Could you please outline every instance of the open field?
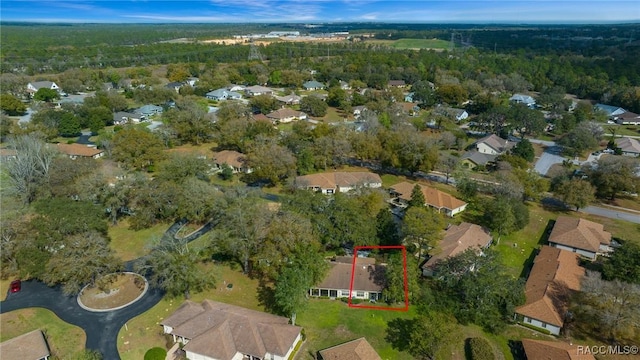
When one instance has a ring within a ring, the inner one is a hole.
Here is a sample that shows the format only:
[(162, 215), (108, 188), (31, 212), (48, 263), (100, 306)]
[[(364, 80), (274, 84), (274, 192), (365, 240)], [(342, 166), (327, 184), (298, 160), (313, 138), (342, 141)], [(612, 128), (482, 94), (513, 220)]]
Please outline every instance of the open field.
[(18, 310), (5, 313), (0, 315), (0, 323), (2, 331), (0, 333), (0, 342), (5, 341), (34, 330), (39, 329), (45, 333), (51, 353), (59, 359), (69, 359), (74, 357), (84, 350), (86, 339), (84, 331), (80, 328), (65, 322), (59, 318), (52, 312), (48, 310), (40, 308), (30, 308), (28, 309)]
[(110, 226), (108, 231), (111, 239), (111, 248), (115, 250), (118, 256), (124, 261), (132, 260), (144, 255), (148, 252), (148, 248), (154, 240), (159, 240), (171, 224), (165, 224), (163, 223), (155, 225), (150, 228), (136, 231), (130, 229), (126, 218), (118, 222), (116, 226)]
[(433, 38), (435, 39), (401, 39), (397, 40), (390, 45), (397, 49), (435, 49), (439, 50), (450, 49), (451, 45), (450, 41), (447, 41)]
[(615, 131), (616, 136), (640, 136), (640, 126), (635, 125), (615, 125), (612, 124), (608, 125), (603, 125), (603, 130), (604, 128), (606, 137), (607, 140), (611, 133), (610, 131)]

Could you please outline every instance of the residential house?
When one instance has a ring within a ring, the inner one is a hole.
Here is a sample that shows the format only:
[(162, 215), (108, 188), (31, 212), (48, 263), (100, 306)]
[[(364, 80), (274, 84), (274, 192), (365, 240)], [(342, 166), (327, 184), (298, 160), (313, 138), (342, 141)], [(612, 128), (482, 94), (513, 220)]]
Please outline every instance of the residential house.
[(559, 216), (556, 221), (548, 239), (550, 246), (569, 251), (593, 260), (599, 255), (607, 254), (613, 250), (610, 246), (612, 237), (611, 233), (604, 231), (604, 225), (584, 219), (567, 216)]
[(140, 114), (136, 114), (127, 112), (117, 112), (113, 114), (113, 121), (114, 125), (121, 125), (125, 124), (129, 122), (135, 123), (139, 123), (142, 119), (143, 118)]
[(296, 177), (295, 183), (298, 188), (310, 189), (321, 193), (327, 195), (333, 194), (337, 192), (347, 192), (355, 189), (359, 187), (378, 188), (382, 187), (382, 181), (379, 175), (369, 172), (326, 172)]
[(195, 77), (190, 77), (186, 80), (186, 84), (187, 84), (192, 87), (195, 87), (196, 84), (199, 80), (199, 78)]
[(411, 92), (404, 95), (404, 101), (407, 102), (414, 102), (414, 98), (415, 94), (414, 92)]
[(597, 103), (599, 104), (594, 105), (594, 111), (599, 111), (603, 112), (606, 116), (613, 119), (617, 116), (621, 115), (627, 112), (625, 109), (617, 106), (608, 105)]
[(114, 89), (114, 83), (110, 82), (104, 82), (106, 83), (102, 83), (101, 88), (104, 91), (110, 91)]
[(229, 150), (224, 150), (214, 154), (213, 158), (214, 166), (217, 170), (222, 170), (223, 166), (226, 165), (231, 166), (233, 173), (250, 173), (253, 171), (246, 164), (246, 156), (240, 152)]
[(185, 84), (181, 82), (171, 82), (165, 85), (166, 88), (174, 91), (177, 93), (179, 93), (180, 88)]
[(261, 113), (257, 113), (259, 114), (252, 114), (253, 119), (256, 121), (265, 121), (272, 122), (272, 120), (270, 119), (265, 115)]
[(320, 296), (334, 298), (350, 297), (353, 299), (362, 299), (376, 301), (382, 299), (382, 293), (385, 283), (384, 273), (386, 268), (381, 265), (375, 265), (375, 258), (365, 258), (357, 257), (353, 266), (354, 257), (346, 256), (341, 256), (330, 262), (330, 269), (322, 282), (309, 290), (310, 296)]
[(439, 244), (439, 252), (430, 257), (422, 266), (422, 271), (424, 276), (432, 276), (435, 267), (437, 263), (447, 258), (455, 256), (469, 249), (475, 249), (479, 251), (488, 247), (492, 241), (492, 237), (487, 229), (475, 224), (464, 222), (459, 225), (452, 225), (447, 229), (444, 237)]
[[(456, 198), (451, 195), (436, 189), (421, 184), (417, 184), (420, 188), (426, 201), (424, 205), (431, 207), (444, 214), (451, 217), (465, 210), (467, 205), (465, 202)], [(390, 188), (390, 193), (393, 198), (391, 203), (398, 206), (406, 206), (410, 200), (413, 189), (416, 184), (414, 184), (407, 182), (402, 182), (395, 185)]]
[(271, 95), (275, 92), (273, 90), (267, 87), (257, 85), (255, 86), (251, 86), (244, 89), (246, 95), (251, 96), (267, 95)]
[(217, 89), (207, 93), (205, 95), (206, 98), (212, 100), (218, 101), (231, 99), (238, 100), (242, 98), (242, 94), (222, 88), (221, 89)]
[(615, 121), (617, 124), (624, 125), (640, 125), (640, 115), (637, 114), (632, 112), (627, 111), (623, 113), (615, 116)]
[(163, 108), (160, 106), (149, 104), (145, 105), (138, 109), (134, 110), (134, 113), (137, 114), (144, 116), (146, 118), (150, 117), (157, 114), (161, 114), (163, 112)]
[(366, 106), (362, 105), (358, 105), (360, 106), (354, 106), (352, 110), (353, 111), (353, 115), (357, 118), (366, 110), (367, 110)]
[(339, 80), (338, 84), (341, 89), (344, 90), (351, 90), (351, 87), (348, 82), (342, 81), (344, 80)]
[(524, 350), (527, 359), (536, 360), (595, 360), (594, 355), (585, 351), (584, 353), (578, 352), (578, 345), (575, 345), (558, 341), (552, 341), (533, 339), (522, 339), (522, 343)]
[(407, 86), (407, 85), (404, 80), (390, 80), (388, 83), (388, 87), (394, 87), (403, 88)]
[(58, 143), (57, 146), (58, 150), (64, 154), (68, 155), (71, 159), (84, 158), (90, 158), (97, 159), (103, 156), (104, 152), (98, 148), (75, 143), (71, 144)]
[(469, 115), (466, 110), (462, 109), (447, 107), (443, 106), (439, 106), (433, 111), (437, 114), (451, 119), (454, 119), (458, 122), (466, 119), (470, 116)]
[(621, 149), (623, 155), (632, 156), (636, 157), (640, 156), (640, 140), (633, 138), (623, 137), (621, 138), (616, 138), (615, 141), (616, 146)]
[(508, 150), (512, 148), (515, 144), (494, 134), (492, 134), (482, 138), (475, 142), (474, 146), (477, 151), (481, 153), (493, 155), (499, 155), (504, 153)]
[(303, 112), (294, 110), (289, 108), (281, 108), (270, 113), (266, 114), (266, 117), (275, 123), (286, 123), (291, 122), (297, 120), (303, 120), (307, 119), (307, 115)]
[(302, 86), (305, 90), (310, 91), (317, 90), (321, 90), (325, 88), (325, 85), (317, 81), (313, 80), (312, 81), (308, 81), (302, 84)]
[(516, 103), (523, 104), (531, 108), (533, 108), (536, 106), (536, 102), (534, 98), (528, 95), (522, 94), (515, 94), (509, 98), (509, 101)]
[(477, 151), (467, 151), (462, 155), (460, 159), (460, 163), (464, 166), (470, 169), (475, 169), (479, 167), (486, 167), (491, 166), (495, 164), (496, 160), (499, 155), (495, 155), (491, 154), (481, 153)]
[(16, 150), (15, 149), (5, 148), (0, 148), (0, 162), (10, 161), (16, 159), (18, 154)]
[(50, 81), (37, 81), (35, 82), (29, 82), (27, 85), (27, 92), (33, 94), (39, 90), (40, 89), (44, 88), (59, 91), (61, 90), (59, 86), (54, 82)]
[(41, 330), (38, 329), (5, 341), (0, 344), (0, 357), (3, 359), (38, 360), (48, 360), (51, 354), (45, 337)]
[(516, 318), (524, 323), (541, 329), (545, 329), (554, 335), (558, 335), (564, 324), (568, 301), (572, 291), (579, 291), (581, 282), (586, 270), (579, 265), (579, 256), (571, 252), (548, 246), (543, 246), (536, 257), (525, 286), (525, 293), (526, 299), (525, 304), (516, 308)]
[(226, 88), (230, 91), (237, 92), (244, 92), (246, 88), (246, 86), (242, 85), (231, 84)]
[(197, 303), (187, 300), (174, 312), (160, 323), (165, 334), (172, 335), (174, 342), (182, 344), (182, 349), (186, 354), (186, 358), (197, 360), (220, 360), (261, 359), (286, 360), (290, 358), (296, 346), (301, 340), (301, 327), (290, 325), (288, 318), (269, 314), (211, 300), (207, 300)]
[(381, 358), (377, 352), (373, 348), (364, 337), (354, 340), (319, 351), (320, 360), (381, 360)]
[(274, 96), (277, 100), (285, 104), (286, 105), (295, 105), (299, 104), (302, 98), (299, 96), (293, 93), (290, 94), (285, 96)]

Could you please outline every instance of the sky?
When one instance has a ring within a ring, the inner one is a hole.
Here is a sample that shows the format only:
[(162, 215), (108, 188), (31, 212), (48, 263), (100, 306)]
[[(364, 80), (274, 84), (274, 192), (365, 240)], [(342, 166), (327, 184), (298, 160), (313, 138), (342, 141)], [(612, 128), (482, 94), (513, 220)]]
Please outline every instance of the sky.
[(205, 0), (191, 1), (145, 0), (116, 1), (106, 0), (96, 1), (78, 0), (0, 0), (0, 21), (99, 23), (261, 23), (288, 22), (309, 23), (328, 22), (399, 22), (422, 23), (581, 23), (640, 22), (640, 0), (619, 1), (561, 0), (556, 1), (542, 0), (488, 0), (459, 0), (438, 1), (426, 0), (400, 1), (356, 0)]

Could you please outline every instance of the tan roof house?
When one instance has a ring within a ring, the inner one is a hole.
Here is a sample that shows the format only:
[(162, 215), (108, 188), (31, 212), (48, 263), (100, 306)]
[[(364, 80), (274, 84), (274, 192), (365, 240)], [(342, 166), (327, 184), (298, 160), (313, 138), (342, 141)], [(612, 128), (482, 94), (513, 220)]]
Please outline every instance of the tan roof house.
[(527, 359), (532, 360), (595, 360), (595, 357), (589, 353), (581, 353), (579, 350), (577, 345), (572, 345), (564, 342), (539, 340), (535, 339), (523, 339), (522, 342)]
[(268, 95), (272, 95), (274, 91), (270, 88), (258, 85), (247, 87), (244, 90), (247, 95), (250, 96)]
[(0, 358), (3, 359), (38, 360), (47, 360), (50, 356), (50, 351), (46, 340), (41, 330), (35, 330), (30, 332), (5, 341), (0, 344)]
[(231, 167), (234, 173), (251, 173), (252, 169), (248, 168), (246, 164), (246, 156), (240, 152), (229, 150), (224, 150), (214, 154), (213, 158), (215, 169), (221, 170), (225, 164)]
[(295, 183), (298, 188), (310, 189), (321, 192), (326, 195), (333, 194), (336, 192), (347, 192), (359, 187), (380, 188), (382, 185), (382, 181), (379, 175), (369, 172), (327, 172), (296, 177)]
[(270, 120), (275, 123), (286, 123), (291, 122), (297, 120), (303, 120), (307, 119), (307, 115), (303, 112), (294, 110), (289, 108), (281, 108), (265, 115)]
[(190, 301), (186, 301), (172, 314), (161, 322), (165, 334), (173, 335), (174, 342), (182, 343), (187, 358), (205, 360), (267, 359), (282, 360), (288, 360), (301, 338), (301, 328), (288, 323), (288, 318), (265, 313), (236, 306), (209, 300), (205, 300), (200, 304)]
[(614, 250), (610, 247), (612, 234), (604, 230), (603, 225), (588, 220), (566, 216), (559, 216), (556, 221), (548, 240), (550, 246), (573, 252), (593, 260), (599, 255), (608, 253)]
[(101, 157), (105, 154), (103, 151), (97, 148), (75, 143), (71, 144), (58, 143), (57, 147), (59, 151), (67, 155), (72, 159), (83, 158), (92, 158), (96, 159)]
[[(420, 184), (419, 185), (426, 201), (425, 205), (429, 206), (446, 215), (452, 217), (456, 214), (466, 210), (467, 203), (439, 190)], [(394, 197), (393, 202), (394, 204), (404, 206), (410, 201), (413, 189), (416, 184), (414, 184), (407, 182), (401, 182), (391, 187), (390, 192), (391, 196)]]
[(478, 225), (464, 222), (459, 225), (453, 225), (448, 228), (445, 236), (439, 245), (441, 251), (430, 258), (422, 267), (423, 275), (428, 276), (432, 276), (435, 265), (441, 260), (458, 255), (468, 249), (485, 249), (492, 243), (492, 237), (489, 231)]
[(515, 144), (494, 134), (492, 134), (478, 140), (475, 144), (476, 150), (481, 153), (493, 155), (498, 155), (502, 154), (514, 146)]
[(640, 140), (633, 138), (624, 137), (620, 138), (616, 138), (615, 143), (617, 147), (621, 149), (623, 155), (632, 156), (636, 156), (634, 157), (640, 156)]
[(558, 335), (564, 323), (567, 302), (571, 292), (580, 290), (580, 283), (585, 273), (585, 269), (579, 266), (579, 256), (571, 252), (544, 245), (534, 260), (534, 264), (527, 280), (525, 288), (526, 302), (515, 310), (518, 317), (522, 322), (539, 328), (548, 330), (551, 334)]
[(364, 337), (341, 344), (319, 351), (321, 360), (380, 360), (382, 359)]
[[(353, 299), (366, 299), (374, 301), (382, 299), (382, 291), (385, 284), (385, 280), (384, 276), (385, 270), (384, 266), (375, 264), (375, 259), (357, 257), (355, 267), (353, 265), (353, 258), (348, 256), (342, 257), (336, 257), (336, 260), (330, 262), (331, 268), (323, 281), (315, 287), (311, 288), (309, 292), (311, 296), (320, 296), (334, 298), (350, 297)], [(352, 275), (353, 273), (353, 288), (350, 287)], [(351, 271), (355, 268), (355, 272)]]

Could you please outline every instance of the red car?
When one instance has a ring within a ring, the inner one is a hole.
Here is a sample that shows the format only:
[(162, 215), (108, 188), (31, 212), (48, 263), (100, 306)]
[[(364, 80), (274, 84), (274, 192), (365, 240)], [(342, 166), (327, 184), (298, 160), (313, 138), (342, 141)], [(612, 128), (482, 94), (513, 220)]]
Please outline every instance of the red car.
[(13, 293), (19, 292), (21, 289), (21, 280), (15, 280), (10, 283), (10, 292)]

